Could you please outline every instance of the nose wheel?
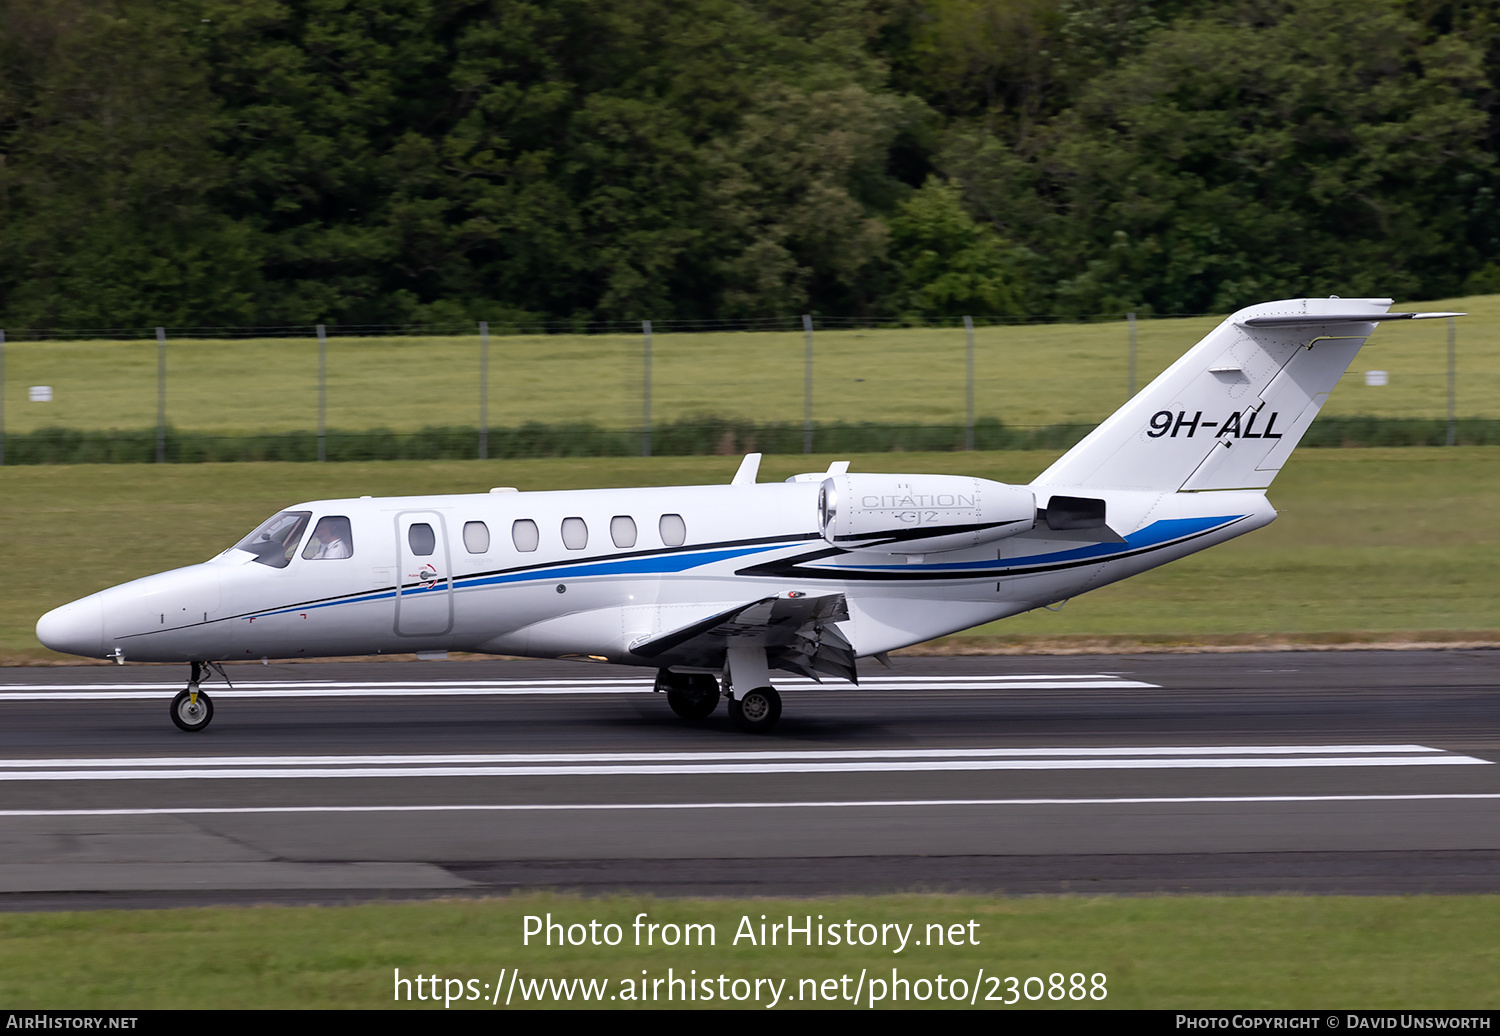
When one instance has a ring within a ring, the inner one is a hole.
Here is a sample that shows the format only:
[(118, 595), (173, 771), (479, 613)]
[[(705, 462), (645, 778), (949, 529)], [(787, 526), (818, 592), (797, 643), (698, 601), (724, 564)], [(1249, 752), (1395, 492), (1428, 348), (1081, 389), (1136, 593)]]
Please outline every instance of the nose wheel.
[(210, 695), (194, 686), (179, 692), (174, 698), (171, 705), (171, 718), (177, 727), (186, 732), (199, 732), (208, 726), (213, 716), (213, 704)]
[(211, 697), (199, 687), (207, 669), (210, 673), (217, 672), (233, 688), (221, 666), (211, 662), (191, 662), (191, 671), (188, 686), (175, 696), (170, 707), (170, 713), (173, 723), (184, 732), (197, 732), (207, 727), (212, 720), (214, 709)]

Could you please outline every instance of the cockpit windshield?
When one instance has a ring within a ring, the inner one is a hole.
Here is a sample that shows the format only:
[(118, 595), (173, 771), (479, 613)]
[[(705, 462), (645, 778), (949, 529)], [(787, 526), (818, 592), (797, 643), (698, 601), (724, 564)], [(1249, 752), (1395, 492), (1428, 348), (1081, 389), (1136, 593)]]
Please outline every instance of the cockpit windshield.
[(273, 516), (233, 548), (254, 554), (257, 562), (276, 568), (286, 568), (294, 554), (309, 521), (312, 512), (302, 511), (286, 511)]

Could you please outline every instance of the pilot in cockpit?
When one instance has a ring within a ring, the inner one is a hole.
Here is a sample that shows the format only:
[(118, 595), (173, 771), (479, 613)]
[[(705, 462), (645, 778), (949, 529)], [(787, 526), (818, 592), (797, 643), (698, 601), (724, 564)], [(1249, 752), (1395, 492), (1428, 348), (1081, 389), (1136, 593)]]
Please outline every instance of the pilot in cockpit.
[(343, 516), (326, 516), (319, 521), (302, 555), (306, 559), (342, 559), (352, 556), (352, 542), (349, 519)]

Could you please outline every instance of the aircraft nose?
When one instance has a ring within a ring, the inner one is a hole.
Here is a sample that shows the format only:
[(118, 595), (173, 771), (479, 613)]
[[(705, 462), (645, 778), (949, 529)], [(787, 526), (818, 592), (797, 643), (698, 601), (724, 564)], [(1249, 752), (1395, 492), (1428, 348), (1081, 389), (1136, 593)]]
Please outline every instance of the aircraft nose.
[(104, 622), (102, 604), (95, 595), (62, 606), (46, 613), (37, 621), (36, 632), (39, 640), (48, 648), (60, 652), (90, 657), (103, 657)]

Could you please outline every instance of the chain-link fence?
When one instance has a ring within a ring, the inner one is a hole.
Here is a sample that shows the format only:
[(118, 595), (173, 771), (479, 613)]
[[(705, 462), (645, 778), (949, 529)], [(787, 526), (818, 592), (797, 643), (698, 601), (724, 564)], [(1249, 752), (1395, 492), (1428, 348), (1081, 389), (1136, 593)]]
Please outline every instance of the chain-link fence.
[[(0, 334), (0, 463), (371, 459), (732, 453), (755, 449), (773, 453), (1066, 447), (1211, 330), (1219, 316), (1148, 319), (1007, 322), (967, 317), (942, 326), (800, 317), (734, 322), (647, 321), (625, 325), (559, 326), (175, 328)], [(1469, 323), (1434, 321), (1384, 329), (1373, 338), (1307, 438), (1311, 445), (1500, 442), (1495, 417), (1500, 396), (1500, 338), (1483, 317)]]

